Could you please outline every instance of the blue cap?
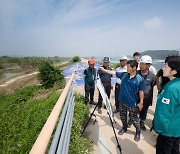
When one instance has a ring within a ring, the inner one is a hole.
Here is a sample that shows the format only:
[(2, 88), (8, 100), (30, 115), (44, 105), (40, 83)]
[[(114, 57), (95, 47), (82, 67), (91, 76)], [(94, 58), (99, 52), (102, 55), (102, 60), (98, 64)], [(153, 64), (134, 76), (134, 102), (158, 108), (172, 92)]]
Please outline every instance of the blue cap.
[(110, 58), (108, 57), (104, 57), (103, 60), (103, 62), (110, 62)]

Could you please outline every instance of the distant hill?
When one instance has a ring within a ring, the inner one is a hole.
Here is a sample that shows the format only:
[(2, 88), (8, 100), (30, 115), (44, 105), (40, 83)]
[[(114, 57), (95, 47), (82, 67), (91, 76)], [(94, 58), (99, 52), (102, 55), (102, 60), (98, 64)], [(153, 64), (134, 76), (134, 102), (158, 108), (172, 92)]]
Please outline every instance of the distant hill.
[(144, 55), (148, 55), (152, 57), (154, 59), (164, 59), (169, 55), (179, 55), (179, 51), (175, 50), (148, 50), (140, 53), (142, 57), (143, 54)]

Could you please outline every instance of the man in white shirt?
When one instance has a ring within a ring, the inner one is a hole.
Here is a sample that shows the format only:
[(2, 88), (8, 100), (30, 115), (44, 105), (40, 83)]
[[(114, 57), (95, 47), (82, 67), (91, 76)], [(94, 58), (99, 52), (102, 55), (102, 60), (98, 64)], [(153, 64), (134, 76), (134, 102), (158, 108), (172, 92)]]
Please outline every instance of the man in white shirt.
[(153, 65), (151, 65), (149, 69), (149, 71), (153, 73), (155, 76), (157, 73), (157, 71)]
[[(121, 83), (121, 79), (119, 78), (118, 77), (115, 85), (115, 103), (116, 109), (112, 112), (114, 113), (118, 113), (119, 111), (119, 101), (118, 100), (120, 87)], [(127, 72), (127, 56), (124, 56), (124, 55), (120, 57), (120, 67), (116, 68), (116, 72)]]

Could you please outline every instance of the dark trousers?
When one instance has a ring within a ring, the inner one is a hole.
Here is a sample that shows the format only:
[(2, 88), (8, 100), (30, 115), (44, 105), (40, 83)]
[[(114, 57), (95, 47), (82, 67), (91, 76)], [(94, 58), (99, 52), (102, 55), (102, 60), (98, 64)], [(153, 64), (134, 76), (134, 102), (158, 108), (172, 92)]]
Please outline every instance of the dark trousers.
[(120, 85), (121, 84), (116, 83), (115, 86), (115, 103), (116, 109), (119, 109), (119, 100), (118, 102), (119, 97)]
[[(106, 93), (108, 97), (109, 98), (110, 98), (111, 88), (111, 83), (102, 83), (106, 92)], [(103, 100), (101, 95), (99, 91), (98, 105), (98, 108), (101, 108), (102, 106), (102, 100)]]
[(141, 121), (145, 121), (147, 116), (147, 112), (149, 107), (150, 106), (145, 103), (143, 103), (143, 107), (141, 111), (140, 112), (140, 116), (139, 117)]
[(129, 115), (130, 119), (131, 120), (133, 124), (136, 129), (136, 132), (141, 132), (140, 125), (140, 121), (137, 114), (136, 107), (131, 107), (121, 103), (119, 104), (120, 114), (120, 118), (122, 122), (123, 126), (123, 127), (126, 131), (128, 125), (127, 120), (127, 111), (129, 111)]
[(151, 104), (152, 100), (152, 98), (145, 98), (143, 101), (143, 107), (141, 111), (140, 112), (140, 116), (139, 117), (141, 121), (145, 121), (147, 116), (147, 113), (148, 109)]
[(169, 137), (161, 135), (159, 135), (157, 139), (156, 148), (156, 154), (180, 154), (180, 137)]
[(95, 85), (91, 85), (85, 84), (85, 103), (87, 104), (89, 101), (89, 94), (90, 96), (90, 101), (93, 101), (94, 99), (94, 95)]

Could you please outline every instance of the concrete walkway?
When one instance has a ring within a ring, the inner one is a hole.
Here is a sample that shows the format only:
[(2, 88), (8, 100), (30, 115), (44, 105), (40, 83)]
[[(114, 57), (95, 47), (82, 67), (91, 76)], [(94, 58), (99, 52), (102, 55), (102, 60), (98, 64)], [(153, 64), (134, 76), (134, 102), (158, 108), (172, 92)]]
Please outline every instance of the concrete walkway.
[[(121, 136), (117, 134), (119, 130), (122, 126), (122, 124), (120, 120), (119, 113), (115, 113), (114, 118), (116, 122), (114, 125), (118, 140), (122, 150), (122, 154), (155, 154), (155, 150), (154, 146), (156, 141), (155, 140), (155, 139), (151, 134), (149, 130), (150, 129), (153, 117), (155, 106), (157, 91), (156, 86), (155, 88), (154, 97), (154, 101), (153, 106), (150, 106), (145, 124), (147, 129), (146, 131), (142, 131), (141, 136), (141, 140), (138, 142), (134, 141), (134, 136), (135, 130), (134, 126), (131, 126), (126, 133)], [(112, 127), (111, 126), (110, 120), (105, 109), (102, 109), (102, 114), (98, 114), (97, 110), (95, 113), (97, 122), (96, 121), (94, 125), (93, 122), (95, 118), (95, 117), (93, 117), (85, 131), (93, 141), (93, 154), (119, 154), (119, 149), (117, 148), (117, 144)], [(76, 86), (76, 91), (79, 93), (84, 95), (84, 87), (82, 86)], [(110, 101), (113, 109), (115, 108), (114, 101), (114, 90), (112, 90), (111, 93), (111, 97)], [(97, 102), (98, 96), (98, 92), (96, 87), (95, 96), (95, 102)], [(91, 112), (92, 112), (95, 106), (91, 106)]]

